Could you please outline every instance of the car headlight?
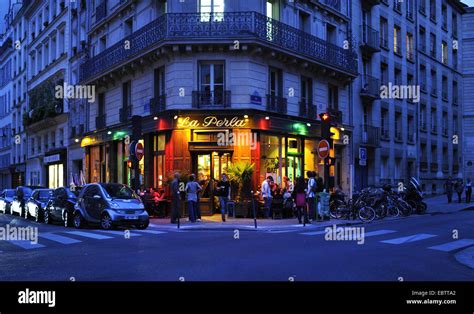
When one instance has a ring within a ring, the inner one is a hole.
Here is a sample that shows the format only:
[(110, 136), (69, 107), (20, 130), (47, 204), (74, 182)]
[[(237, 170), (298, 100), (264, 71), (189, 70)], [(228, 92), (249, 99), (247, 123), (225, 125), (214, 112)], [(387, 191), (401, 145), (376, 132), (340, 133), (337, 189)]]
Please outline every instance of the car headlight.
[(110, 205), (112, 209), (119, 209), (120, 207), (117, 203), (113, 202), (110, 202)]

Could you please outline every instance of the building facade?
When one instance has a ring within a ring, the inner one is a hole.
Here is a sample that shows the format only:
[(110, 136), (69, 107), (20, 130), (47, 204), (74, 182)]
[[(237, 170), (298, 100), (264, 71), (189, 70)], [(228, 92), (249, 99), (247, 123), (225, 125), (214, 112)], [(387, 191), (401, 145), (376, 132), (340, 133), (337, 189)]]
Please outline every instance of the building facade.
[[(356, 189), (369, 185), (389, 184), (394, 185), (405, 184), (410, 176), (419, 177), (426, 193), (442, 193), (444, 181), (449, 176), (462, 177), (462, 147), (461, 134), (462, 110), (462, 57), (463, 48), (460, 34), (465, 6), (458, 1), (416, 0), (386, 1), (353, 1), (353, 30), (359, 44), (359, 76), (354, 83), (354, 112), (355, 168), (356, 172), (354, 184)], [(367, 159), (364, 166), (358, 159), (360, 150), (366, 152)], [(383, 95), (381, 87), (387, 88), (391, 93)], [(407, 91), (406, 95), (397, 92)]]

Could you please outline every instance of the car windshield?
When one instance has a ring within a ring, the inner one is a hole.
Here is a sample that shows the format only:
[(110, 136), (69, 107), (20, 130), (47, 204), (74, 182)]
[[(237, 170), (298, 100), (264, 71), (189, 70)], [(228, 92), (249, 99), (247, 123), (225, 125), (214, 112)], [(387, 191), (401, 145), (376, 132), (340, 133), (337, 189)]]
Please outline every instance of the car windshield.
[(105, 190), (106, 194), (106, 197), (114, 199), (134, 199), (137, 197), (136, 196), (132, 189), (125, 185), (119, 184), (102, 184), (102, 186)]
[(32, 192), (32, 189), (24, 187), (22, 188), (24, 196), (24, 197), (28, 197), (31, 196)]
[(5, 193), (5, 197), (13, 197), (15, 194), (15, 190), (7, 190)]
[(38, 199), (43, 201), (45, 200), (49, 200), (49, 199), (51, 196), (51, 191), (49, 190), (43, 190), (39, 191)]

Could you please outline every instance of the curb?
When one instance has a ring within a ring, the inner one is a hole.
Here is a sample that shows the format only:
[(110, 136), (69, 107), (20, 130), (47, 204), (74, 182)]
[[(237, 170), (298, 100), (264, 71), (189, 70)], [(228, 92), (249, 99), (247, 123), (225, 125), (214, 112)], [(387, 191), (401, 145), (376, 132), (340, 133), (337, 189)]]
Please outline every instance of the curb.
[(474, 269), (474, 246), (472, 246), (462, 251), (455, 254), (455, 259), (460, 263), (464, 265), (473, 269)]

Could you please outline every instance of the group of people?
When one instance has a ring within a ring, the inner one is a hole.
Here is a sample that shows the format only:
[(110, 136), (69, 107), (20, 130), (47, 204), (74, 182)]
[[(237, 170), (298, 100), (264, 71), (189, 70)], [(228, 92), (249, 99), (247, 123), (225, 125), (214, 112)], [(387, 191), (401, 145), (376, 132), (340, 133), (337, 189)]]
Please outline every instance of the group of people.
[[(201, 214), (199, 200), (199, 194), (202, 190), (202, 186), (197, 182), (194, 174), (192, 174), (188, 177), (188, 181), (185, 185), (180, 182), (181, 173), (175, 173), (171, 186), (172, 202), (172, 208), (171, 223), (177, 223), (177, 220), (180, 216), (179, 212), (181, 199), (181, 194), (185, 193), (188, 206), (188, 211), (189, 221), (194, 223), (197, 221), (201, 221)], [(228, 213), (228, 207), (227, 205), (231, 195), (230, 184), (227, 176), (225, 173), (221, 175), (221, 180), (216, 185), (214, 195), (218, 195), (222, 217), (222, 221), (226, 222), (226, 215), (230, 215), (233, 213)]]
[(445, 191), (447, 195), (448, 200), (448, 204), (452, 202), (452, 196), (454, 191), (457, 193), (458, 197), (458, 202), (461, 203), (462, 201), (462, 196), (463, 192), (465, 193), (466, 201), (466, 203), (470, 203), (472, 194), (472, 183), (470, 178), (467, 179), (466, 184), (464, 184), (462, 179), (453, 180), (451, 176), (450, 175), (444, 185)]
[(293, 208), (300, 224), (304, 221), (304, 223), (310, 223), (317, 215), (317, 194), (324, 191), (324, 183), (322, 178), (318, 176), (315, 171), (308, 171), (306, 180), (303, 176), (297, 177), (295, 185), (286, 175), (283, 179), (283, 188), (276, 184), (272, 176), (268, 176), (261, 186), (261, 195), (263, 199), (264, 214), (265, 218), (269, 218), (272, 211), (272, 203), (274, 199), (282, 197), (284, 200), (284, 208)]

